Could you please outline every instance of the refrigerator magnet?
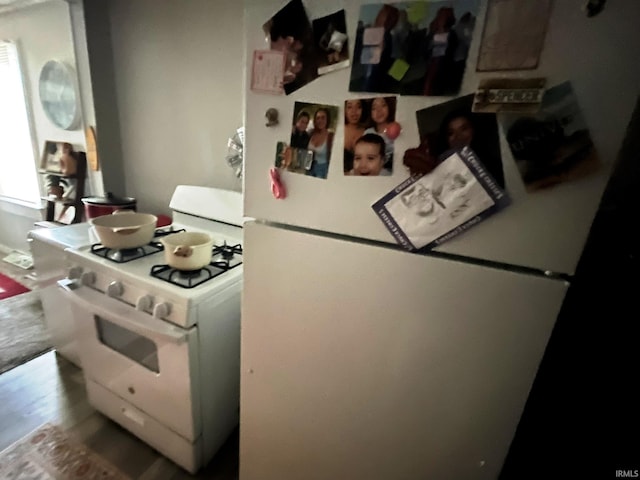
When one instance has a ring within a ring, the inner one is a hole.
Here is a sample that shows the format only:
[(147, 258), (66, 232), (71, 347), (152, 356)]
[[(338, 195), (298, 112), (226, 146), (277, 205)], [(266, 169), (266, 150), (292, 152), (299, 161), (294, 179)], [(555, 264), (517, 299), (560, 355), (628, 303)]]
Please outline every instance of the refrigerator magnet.
[(269, 173), (270, 173), (271, 189), (274, 198), (279, 199), (284, 199), (286, 196), (286, 190), (284, 185), (281, 179), (277, 168), (271, 166)]

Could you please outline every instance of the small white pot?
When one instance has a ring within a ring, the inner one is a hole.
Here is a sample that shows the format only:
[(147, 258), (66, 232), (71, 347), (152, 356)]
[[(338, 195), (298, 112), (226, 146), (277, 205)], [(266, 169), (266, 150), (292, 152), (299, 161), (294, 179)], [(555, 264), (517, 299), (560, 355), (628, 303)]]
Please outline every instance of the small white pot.
[(154, 237), (157, 222), (157, 218), (155, 215), (123, 210), (119, 210), (109, 215), (105, 215), (90, 219), (89, 223), (93, 226), (101, 244), (107, 248), (116, 249), (125, 249), (136, 248), (149, 243)]
[(167, 235), (159, 240), (164, 246), (165, 259), (168, 265), (179, 270), (197, 270), (207, 265), (211, 262), (214, 239), (208, 234), (197, 232), (178, 232), (178, 233)]

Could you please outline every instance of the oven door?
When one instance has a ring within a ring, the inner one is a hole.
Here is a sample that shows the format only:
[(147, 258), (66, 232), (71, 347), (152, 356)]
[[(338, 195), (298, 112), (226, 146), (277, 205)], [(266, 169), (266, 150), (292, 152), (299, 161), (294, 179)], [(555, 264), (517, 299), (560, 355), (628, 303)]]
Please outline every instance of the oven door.
[(76, 338), (85, 375), (146, 413), (191, 442), (201, 434), (200, 399), (196, 380), (199, 376), (197, 352), (197, 327), (184, 329), (139, 311), (131, 306), (108, 297), (85, 286), (81, 286), (62, 280), (58, 283), (71, 302), (76, 326)]

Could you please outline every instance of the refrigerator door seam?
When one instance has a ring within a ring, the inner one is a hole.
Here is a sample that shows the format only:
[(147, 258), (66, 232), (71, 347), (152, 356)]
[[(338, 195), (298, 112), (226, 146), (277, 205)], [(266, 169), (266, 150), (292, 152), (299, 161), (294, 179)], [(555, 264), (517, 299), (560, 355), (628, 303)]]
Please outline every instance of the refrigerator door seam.
[(431, 250), (410, 252), (395, 244), (342, 234), (303, 227), (260, 219), (250, 220), (256, 223), (306, 234), (313, 235), (384, 248), (394, 250), (402, 251), (408, 254), (426, 256), (475, 265), (490, 268), (543, 277), (563, 281), (570, 285), (573, 279), (573, 275), (545, 270), (482, 259)]

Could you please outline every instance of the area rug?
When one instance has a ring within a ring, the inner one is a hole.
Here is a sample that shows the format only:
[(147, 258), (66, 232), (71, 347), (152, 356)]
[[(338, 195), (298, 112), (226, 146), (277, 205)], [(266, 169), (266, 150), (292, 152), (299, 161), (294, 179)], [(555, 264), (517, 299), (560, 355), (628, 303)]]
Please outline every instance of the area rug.
[(59, 427), (50, 423), (46, 423), (33, 432), (27, 435), (0, 453), (0, 479), (23, 480), (92, 480), (96, 479), (107, 480), (131, 480), (125, 475), (118, 469), (86, 446), (72, 439)]
[(50, 336), (45, 327), (44, 315), (38, 291), (31, 291), (0, 301), (0, 374), (17, 366), (41, 354), (51, 350), (52, 346)]
[(30, 291), (30, 289), (19, 283), (10, 277), (0, 273), (0, 300), (8, 298), (17, 295)]

